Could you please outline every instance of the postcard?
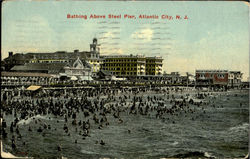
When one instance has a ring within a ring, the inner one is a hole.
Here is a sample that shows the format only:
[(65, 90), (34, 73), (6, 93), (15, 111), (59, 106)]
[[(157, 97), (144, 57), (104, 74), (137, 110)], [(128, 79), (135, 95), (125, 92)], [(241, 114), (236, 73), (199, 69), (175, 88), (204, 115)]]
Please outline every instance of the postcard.
[(249, 140), (249, 3), (240, 1), (105, 1), (3, 1), (2, 6), (1, 91), (1, 158), (66, 158), (70, 159), (93, 158), (241, 158), (248, 158)]

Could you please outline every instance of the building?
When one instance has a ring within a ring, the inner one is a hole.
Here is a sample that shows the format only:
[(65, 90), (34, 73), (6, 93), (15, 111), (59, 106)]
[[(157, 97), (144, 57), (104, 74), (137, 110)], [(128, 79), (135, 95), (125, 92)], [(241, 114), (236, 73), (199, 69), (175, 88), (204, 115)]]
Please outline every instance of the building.
[(73, 52), (59, 51), (51, 53), (25, 53), (27, 54), (19, 53), (13, 54), (13, 52), (9, 52), (9, 57), (3, 60), (3, 64), (0, 68), (7, 71), (20, 72), (34, 72), (41, 73), (56, 74), (65, 73), (65, 66), (74, 62), (78, 57), (80, 61), (85, 61), (91, 65), (92, 69), (92, 75), (95, 76), (101, 69), (105, 71), (109, 71), (113, 75), (119, 77), (125, 77), (148, 76), (162, 76), (162, 61), (163, 61), (162, 57), (146, 57), (142, 55), (128, 55), (106, 56), (100, 56), (100, 44), (98, 44), (97, 38), (93, 38), (92, 44), (90, 44), (90, 51), (84, 51), (74, 50)]
[(30, 53), (26, 54), (21, 53), (13, 54), (13, 52), (9, 52), (9, 56), (2, 61), (1, 63), (3, 63), (4, 70), (6, 71), (10, 71), (12, 67), (16, 66), (23, 65), (26, 63), (29, 63), (30, 59), (32, 59), (34, 55)]
[(56, 83), (57, 79), (58, 78), (53, 77), (51, 74), (41, 73), (22, 72), (7, 72), (3, 71), (2, 73), (1, 71), (1, 86), (19, 86), (36, 85), (47, 85), (51, 83)]
[(165, 71), (163, 74), (163, 75), (166, 79), (166, 83), (168, 84), (179, 85), (183, 85), (187, 86), (190, 85), (194, 85), (194, 82), (195, 80), (193, 75), (188, 73), (187, 71), (186, 74), (187, 75), (180, 75), (180, 73), (178, 72), (172, 72), (169, 74), (168, 75)]
[(100, 68), (106, 71), (110, 71), (112, 75), (114, 75), (118, 77), (133, 77), (138, 76), (157, 75), (162, 75), (162, 63), (163, 59), (160, 57), (146, 57), (143, 55), (134, 55), (130, 54), (132, 55), (127, 55), (107, 56), (103, 56), (103, 63)]
[(99, 70), (101, 71), (98, 71), (96, 75), (97, 79), (101, 80), (105, 80), (109, 81), (113, 79), (114, 77), (115, 76), (111, 74), (111, 72), (103, 70)]
[(58, 73), (63, 72), (63, 67), (68, 63), (26, 63), (23, 65), (17, 65), (13, 67), (12, 67), (10, 71), (13, 72), (26, 72), (41, 73), (56, 74), (60, 74)]
[(228, 70), (196, 70), (196, 86), (227, 86), (228, 84), (228, 74), (229, 74)]
[(96, 38), (94, 38), (92, 44), (90, 44), (90, 51), (84, 51), (74, 50), (73, 52), (59, 51), (50, 53), (46, 52), (34, 53), (25, 53), (27, 54), (19, 53), (13, 54), (13, 52), (9, 52), (9, 56), (3, 60), (3, 64), (5, 64), (0, 68), (4, 68), (5, 71), (18, 71), (31, 72), (56, 73), (60, 73), (60, 72), (66, 64), (74, 62), (78, 57), (83, 61), (87, 60), (86, 61), (91, 64), (93, 68), (93, 72), (98, 72), (100, 68), (100, 64), (102, 60), (100, 58), (100, 50), (99, 45)]
[(103, 60), (104, 59), (100, 58), (100, 44), (98, 44), (98, 42), (97, 38), (93, 38), (93, 41), (91, 45), (90, 43), (90, 56), (86, 58), (87, 62), (92, 65), (92, 69), (94, 77), (96, 74), (96, 73), (100, 71), (100, 65), (102, 64)]
[(80, 80), (92, 80), (92, 72), (90, 64), (88, 64), (88, 63), (84, 61), (84, 62), (81, 61), (79, 57), (78, 57), (74, 63), (72, 65), (68, 64), (64, 67), (64, 71), (65, 71), (64, 73), (60, 73), (60, 76), (65, 76), (71, 78), (69, 79)]
[(58, 74), (63, 71), (64, 66), (75, 61), (78, 57), (82, 60), (84, 60), (89, 57), (91, 56), (89, 52), (79, 52), (78, 50), (74, 50), (74, 52), (56, 51), (58, 52), (50, 53), (29, 53), (25, 54), (21, 53), (14, 54), (10, 54), (10, 56), (5, 59), (4, 58), (5, 66), (5, 70), (7, 71), (20, 72), (32, 72), (43, 73)]
[(146, 57), (146, 75), (162, 75), (162, 70), (163, 62), (162, 64), (163, 60), (162, 57)]
[(244, 75), (239, 71), (229, 71), (228, 80), (228, 86), (232, 88), (239, 87), (241, 86), (242, 75)]
[(118, 77), (130, 76), (134, 76), (145, 75), (146, 58), (142, 55), (135, 55), (135, 56), (131, 54), (132, 55), (125, 55), (109, 56), (105, 56), (101, 57), (105, 60), (103, 60), (103, 64), (101, 65), (101, 69), (107, 71), (111, 72), (112, 75), (114, 75)]

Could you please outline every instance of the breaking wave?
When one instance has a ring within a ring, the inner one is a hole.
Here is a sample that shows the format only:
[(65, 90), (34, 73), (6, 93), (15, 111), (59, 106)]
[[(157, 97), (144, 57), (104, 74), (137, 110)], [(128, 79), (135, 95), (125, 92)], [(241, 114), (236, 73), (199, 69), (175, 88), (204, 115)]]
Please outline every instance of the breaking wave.
[(172, 145), (174, 146), (179, 144), (180, 143), (176, 141), (171, 144)]
[(97, 154), (95, 152), (84, 150), (79, 151), (84, 154)]
[(37, 116), (28, 117), (30, 118), (20, 120), (17, 124), (20, 125), (28, 124), (34, 119), (32, 118), (38, 119), (42, 119), (49, 120), (46, 116), (36, 115)]
[(249, 123), (245, 123), (229, 128), (230, 131), (245, 130), (248, 130), (249, 128)]

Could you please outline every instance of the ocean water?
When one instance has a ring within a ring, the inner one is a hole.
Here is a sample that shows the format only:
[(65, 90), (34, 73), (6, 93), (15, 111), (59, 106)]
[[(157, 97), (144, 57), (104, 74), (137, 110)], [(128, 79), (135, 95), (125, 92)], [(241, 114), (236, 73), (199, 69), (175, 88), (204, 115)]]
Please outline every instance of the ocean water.
[[(18, 156), (28, 156), (38, 158), (59, 158), (62, 156), (73, 159), (82, 158), (142, 158), (189, 157), (194, 158), (199, 157), (232, 158), (247, 156), (249, 140), (248, 136), (249, 132), (249, 91), (233, 91), (231, 92), (215, 93), (201, 100), (208, 103), (201, 106), (190, 105), (190, 109), (195, 112), (185, 111), (178, 111), (175, 115), (165, 114), (160, 118), (156, 118), (155, 111), (149, 111), (149, 115), (133, 114), (129, 114), (127, 110), (120, 113), (120, 118), (124, 121), (121, 123), (111, 114), (106, 115), (109, 122), (109, 125), (99, 129), (97, 124), (92, 120), (92, 116), (89, 117), (91, 126), (89, 136), (84, 138), (79, 132), (81, 126), (75, 126), (71, 124), (73, 119), (69, 118), (67, 124), (69, 128), (70, 137), (64, 132), (63, 127), (65, 122), (63, 117), (56, 117), (50, 114), (46, 115), (37, 115), (26, 120), (22, 120), (18, 122), (19, 128), (22, 138), (16, 140), (17, 150), (12, 150), (11, 145), (11, 139), (13, 134), (9, 130), (10, 122), (14, 120), (13, 115), (5, 115), (4, 118), (7, 122), (7, 129), (8, 137), (3, 140), (4, 150), (12, 153)], [(153, 92), (148, 93), (142, 93), (137, 95), (146, 100), (148, 96), (152, 97), (154, 96), (162, 98), (165, 106), (170, 108), (172, 105), (164, 94)], [(41, 133), (37, 132), (38, 127), (44, 123), (51, 125), (51, 129), (46, 129)], [(87, 120), (81, 112), (77, 115), (77, 121), (82, 120)], [(185, 94), (174, 94), (177, 99)], [(116, 95), (117, 100), (109, 103), (121, 103)], [(61, 145), (62, 152), (57, 150), (57, 145)], [(101, 140), (105, 141), (105, 145), (99, 144)], [(32, 128), (32, 132), (28, 131), (29, 125)], [(132, 103), (131, 99), (127, 99), (127, 103)], [(57, 100), (66, 100), (63, 98), (57, 98)]]

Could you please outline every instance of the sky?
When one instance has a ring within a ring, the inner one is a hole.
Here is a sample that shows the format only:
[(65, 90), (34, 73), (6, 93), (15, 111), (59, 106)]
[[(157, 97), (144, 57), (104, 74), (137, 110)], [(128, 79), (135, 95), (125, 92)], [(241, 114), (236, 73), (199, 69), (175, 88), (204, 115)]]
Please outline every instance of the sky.
[[(219, 2), (215, 1), (199, 2), (172, 2), (160, 1), (156, 2), (144, 1), (139, 2), (129, 1), (121, 1), (119, 2), (109, 1), (28, 1), (7, 1), (2, 3), (2, 35), (1, 58), (7, 58), (9, 50), (15, 53), (40, 52), (71, 51), (76, 49), (83, 51), (89, 51), (89, 45), (94, 37), (98, 38), (98, 41), (101, 45), (101, 55), (128, 55), (163, 56), (163, 70), (168, 73), (177, 71), (184, 75), (187, 72), (194, 74), (196, 69), (222, 69), (243, 72), (243, 80), (247, 80), (249, 76), (249, 6), (244, 2)], [(139, 15), (151, 15), (158, 16), (158, 19), (140, 19)], [(88, 19), (80, 18), (67, 18), (67, 14), (74, 15), (86, 15)], [(90, 19), (91, 14), (106, 16), (105, 19)], [(112, 19), (108, 18), (108, 14), (121, 15), (121, 19)], [(132, 15), (136, 18), (124, 18), (124, 14)], [(171, 17), (174, 19), (162, 19), (162, 15)], [(182, 19), (175, 19), (178, 14)]]

